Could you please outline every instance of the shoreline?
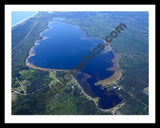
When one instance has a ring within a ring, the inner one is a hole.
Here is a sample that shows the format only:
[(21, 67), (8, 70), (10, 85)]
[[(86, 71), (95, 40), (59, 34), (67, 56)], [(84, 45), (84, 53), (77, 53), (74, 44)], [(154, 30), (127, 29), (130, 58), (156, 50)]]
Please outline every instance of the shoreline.
[(38, 11), (35, 11), (35, 14), (32, 15), (24, 19), (20, 20), (20, 21), (13, 25), (11, 25), (11, 28), (15, 27), (20, 24), (33, 17), (37, 15), (38, 13)]
[[(109, 71), (115, 71), (115, 73), (110, 77), (106, 79), (96, 82), (95, 85), (98, 83), (99, 84), (106, 83), (104, 84), (108, 83), (111, 84), (115, 82), (116, 81), (117, 81), (121, 78), (122, 74), (117, 68), (119, 67), (119, 59), (118, 54), (115, 53), (112, 49), (110, 45), (110, 43), (104, 50), (101, 54), (105, 54), (110, 51), (113, 51), (114, 56), (115, 56), (112, 60), (113, 66), (107, 69)], [(30, 67), (30, 68), (46, 71), (69, 71), (73, 69), (68, 70), (70, 69), (56, 69), (48, 68), (38, 67), (33, 64), (29, 62), (29, 58), (33, 56), (35, 56), (36, 52), (35, 54), (34, 48), (38, 45), (40, 45), (40, 43), (38, 41), (44, 40), (50, 37), (44, 37), (41, 35), (43, 32), (48, 30), (52, 28), (47, 25), (47, 28), (38, 35), (42, 38), (40, 39), (35, 41), (33, 46), (31, 48), (29, 52), (29, 56), (26, 59), (26, 66)], [(97, 108), (98, 109), (102, 111), (105, 111), (111, 109), (113, 108), (106, 109), (103, 109), (99, 107), (98, 103), (99, 99), (99, 97), (93, 98), (84, 92), (83, 88), (81, 86), (78, 82), (76, 78), (74, 77), (73, 76), (74, 80), (78, 86), (81, 90), (82, 92), (89, 100), (93, 100)], [(85, 32), (83, 36), (83, 37), (87, 37)], [(101, 40), (105, 43), (108, 43), (104, 40)], [(80, 26), (76, 25), (75, 26), (80, 28), (81, 30)], [(117, 103), (116, 107), (118, 105)], [(114, 105), (113, 109), (115, 107)], [(107, 82), (108, 81), (110, 82)]]
[(109, 43), (105, 40), (103, 38), (103, 42), (106, 44), (109, 44), (106, 46), (105, 44), (105, 47), (103, 51), (102, 50), (101, 54), (105, 54), (111, 51), (112, 51), (112, 49), (110, 43)]
[[(93, 98), (86, 93), (84, 91), (80, 84), (78, 83), (77, 79), (73, 76), (74, 81), (78, 86), (78, 87), (88, 100), (92, 100), (95, 104), (96, 108), (102, 111), (106, 111), (106, 110), (99, 107), (98, 103), (100, 98), (98, 97)], [(107, 110), (108, 110), (108, 109), (107, 108)]]
[(113, 50), (113, 54), (116, 56), (112, 59), (113, 66), (109, 68), (105, 69), (109, 71), (114, 71), (114, 74), (108, 78), (101, 80), (95, 83), (96, 86), (103, 84), (112, 84), (119, 80), (120, 80), (120, 79), (123, 75), (121, 71), (117, 68), (119, 68), (119, 58), (118, 54), (116, 54)]
[(86, 93), (85, 92), (81, 86), (78, 82), (76, 78), (73, 76), (74, 81), (78, 86), (78, 87), (81, 91), (86, 97), (88, 100), (92, 100), (94, 102), (97, 109), (103, 112), (108, 112), (117, 108), (118, 105), (118, 107), (121, 106), (122, 102), (121, 102), (113, 107), (112, 108), (104, 109), (100, 108), (98, 104), (100, 98), (98, 97), (93, 98), (93, 97), (90, 96)]
[(67, 69), (54, 69), (48, 68), (38, 67), (28, 61), (28, 59), (26, 59), (26, 65), (31, 68), (36, 69), (42, 70), (45, 71), (70, 71)]
[(29, 68), (37, 69), (45, 71), (70, 71), (67, 69), (59, 69), (45, 68), (36, 66), (33, 64), (29, 62), (29, 58), (33, 56), (35, 56), (35, 54), (34, 47), (38, 45), (39, 45), (41, 44), (37, 42), (48, 38), (50, 37), (42, 37), (42, 39), (38, 40), (35, 41), (34, 44), (31, 48), (29, 52), (29, 56), (27, 57), (25, 62), (26, 66), (31, 67)]
[[(39, 39), (34, 42), (34, 44), (31, 48), (29, 52), (29, 56), (27, 57), (25, 62), (26, 66), (31, 67), (29, 68), (37, 69), (45, 71), (69, 71), (69, 69), (59, 69), (45, 68), (36, 66), (33, 64), (29, 62), (29, 58), (36, 55), (35, 54), (34, 48), (38, 45), (39, 45), (41, 44), (37, 41), (41, 41), (50, 38), (46, 36), (43, 37), (41, 34), (46, 31), (52, 28), (53, 27), (49, 27), (47, 24), (47, 28), (45, 29), (39, 34), (40, 38), (41, 39)], [(51, 22), (47, 23), (49, 24)]]
[[(35, 54), (34, 48), (38, 45), (39, 45), (41, 44), (37, 42), (40, 41), (47, 39), (48, 38), (50, 38), (45, 36), (43, 38), (42, 33), (51, 29), (51, 28), (53, 28), (48, 25), (54, 21), (52, 20), (50, 21), (49, 22), (46, 29), (44, 29), (39, 35), (40, 37), (41, 38), (35, 41), (33, 46), (31, 48), (29, 52), (29, 56), (26, 58), (26, 62), (25, 62), (27, 66), (31, 68), (36, 69), (47, 71), (69, 71), (69, 69), (56, 69), (48, 68), (38, 67), (33, 64), (29, 62), (29, 58), (33, 56), (35, 56), (36, 52)], [(105, 54), (110, 51), (112, 51), (112, 49), (109, 43), (102, 52), (101, 54)], [(72, 25), (75, 27), (77, 27), (83, 31), (84, 31), (84, 36), (83, 34), (82, 38), (86, 38), (87, 36), (86, 37), (86, 33), (80, 26), (73, 24)], [(100, 40), (102, 39), (100, 39), (96, 37), (89, 36), (89, 37), (94, 38)], [(72, 24), (70, 23), (68, 23), (64, 21), (59, 21), (67, 24)], [(108, 43), (104, 40), (102, 40), (105, 44)]]

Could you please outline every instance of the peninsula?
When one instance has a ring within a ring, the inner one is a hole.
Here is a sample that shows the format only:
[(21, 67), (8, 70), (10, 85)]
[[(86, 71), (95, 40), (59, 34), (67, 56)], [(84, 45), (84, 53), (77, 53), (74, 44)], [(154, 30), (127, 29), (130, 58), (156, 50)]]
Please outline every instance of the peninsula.
[(95, 83), (95, 85), (106, 84), (111, 84), (119, 80), (122, 76), (121, 70), (120, 72), (118, 68), (119, 66), (119, 58), (118, 54), (113, 51), (113, 52), (115, 56), (112, 60), (113, 65), (114, 66), (107, 69), (109, 71), (114, 71), (114, 74), (110, 77), (106, 79), (102, 80), (99, 81)]

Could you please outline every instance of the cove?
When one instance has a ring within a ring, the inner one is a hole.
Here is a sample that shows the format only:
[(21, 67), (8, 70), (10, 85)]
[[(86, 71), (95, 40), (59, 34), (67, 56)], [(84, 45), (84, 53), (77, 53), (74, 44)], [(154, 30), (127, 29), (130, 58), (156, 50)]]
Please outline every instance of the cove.
[[(83, 31), (77, 26), (69, 24), (59, 21), (51, 21), (48, 25), (48, 29), (44, 30), (40, 35), (43, 39), (36, 41), (36, 45), (32, 48), (31, 53), (31, 54), (33, 54), (28, 57), (28, 62), (37, 67), (59, 70), (71, 70), (78, 64), (81, 59), (82, 61), (82, 56), (86, 55), (88, 50), (90, 50), (94, 48), (100, 43), (104, 44), (103, 40), (100, 40), (93, 37), (86, 37), (85, 32)], [(79, 74), (75, 75), (75, 77), (85, 93), (93, 98), (99, 97), (99, 101), (98, 104), (100, 108), (105, 109), (111, 108), (115, 106), (120, 103), (122, 99), (120, 99), (116, 93), (112, 90), (108, 91), (107, 89), (102, 89), (100, 85), (95, 87), (95, 83), (100, 80), (106, 79), (114, 74), (114, 71), (108, 71), (107, 68), (109, 68), (113, 66), (112, 60), (114, 57), (114, 55), (112, 51), (110, 51), (106, 53), (101, 53), (99, 54), (92, 60), (87, 65)]]

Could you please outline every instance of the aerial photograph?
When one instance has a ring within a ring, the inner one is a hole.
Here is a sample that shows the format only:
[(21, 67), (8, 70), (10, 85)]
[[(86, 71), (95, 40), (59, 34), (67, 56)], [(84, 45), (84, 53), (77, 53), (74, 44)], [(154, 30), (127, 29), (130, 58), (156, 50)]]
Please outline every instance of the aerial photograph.
[(12, 11), (11, 16), (11, 72), (11, 114), (14, 115), (149, 115), (149, 77), (148, 73), (149, 59), (149, 24), (149, 15), (148, 11)]

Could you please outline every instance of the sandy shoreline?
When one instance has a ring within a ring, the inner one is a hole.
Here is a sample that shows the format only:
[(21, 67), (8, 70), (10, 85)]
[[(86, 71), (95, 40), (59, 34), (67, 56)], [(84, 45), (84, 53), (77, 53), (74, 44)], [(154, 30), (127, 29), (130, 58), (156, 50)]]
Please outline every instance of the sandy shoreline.
[(109, 71), (114, 71), (114, 74), (110, 77), (106, 79), (102, 80), (99, 81), (95, 83), (95, 85), (106, 84), (111, 84), (119, 80), (122, 76), (123, 75), (119, 69), (118, 71), (119, 65), (119, 58), (118, 54), (116, 54), (113, 50), (113, 52), (115, 56), (112, 60), (113, 66), (109, 68), (106, 69)]
[[(117, 54), (113, 51), (114, 56), (115, 56), (112, 60), (113, 66), (107, 69), (109, 71), (114, 71), (114, 74), (110, 77), (106, 79), (96, 82), (95, 85), (106, 84), (111, 84), (117, 81), (122, 77), (122, 73), (118, 70), (119, 64), (119, 58), (118, 54)], [(40, 43), (38, 41), (44, 40), (50, 37), (43, 37), (42, 34), (43, 32), (48, 30), (52, 28), (48, 27), (46, 29), (39, 34), (41, 38), (41, 39), (35, 41), (34, 45), (31, 48), (29, 52), (29, 56), (26, 58), (26, 62), (25, 62), (28, 67), (35, 69), (46, 71), (70, 71), (72, 70), (64, 69), (52, 69), (48, 68), (38, 67), (33, 64), (29, 62), (29, 58), (36, 55), (35, 54), (34, 48), (38, 45), (40, 45)], [(95, 103), (98, 108), (98, 98), (93, 98), (87, 95), (83, 90), (81, 86), (75, 78), (74, 78), (76, 82), (81, 89), (83, 94), (85, 94), (88, 98), (93, 100)], [(102, 52), (101, 54), (105, 54), (110, 51), (112, 51), (112, 49), (109, 43), (108, 43), (104, 40), (102, 41), (106, 44), (108, 44)], [(86, 37), (86, 33), (85, 32), (83, 37)], [(75, 26), (77, 27), (76, 24)], [(79, 26), (78, 27), (81, 29)]]
[(29, 62), (29, 58), (33, 56), (35, 56), (35, 54), (34, 47), (40, 44), (40, 43), (37, 42), (43, 40), (44, 40), (50, 37), (43, 37), (42, 39), (38, 40), (35, 41), (34, 46), (33, 45), (29, 52), (29, 55), (26, 59), (26, 63), (25, 61), (26, 65), (27, 66), (31, 68), (36, 69), (37, 69), (45, 71), (70, 71), (66, 69), (52, 69), (48, 68), (38, 67), (33, 64)]
[(121, 78), (122, 74), (120, 71), (115, 71), (115, 73), (110, 77), (106, 79), (96, 82), (95, 85), (106, 84), (111, 84), (117, 81)]
[[(112, 60), (113, 66), (107, 69), (109, 71), (114, 71), (114, 74), (110, 77), (106, 79), (102, 80), (99, 81), (95, 83), (95, 85), (106, 84), (111, 84), (117, 81), (121, 78), (122, 74), (118, 69), (119, 65), (119, 58), (118, 54), (117, 54), (113, 51), (115, 57)], [(29, 58), (35, 55), (34, 47), (40, 44), (39, 42), (38, 44), (38, 41), (47, 39), (48, 38), (50, 37), (43, 37), (42, 39), (38, 40), (35, 41), (34, 46), (30, 49), (29, 54), (29, 55), (26, 59), (26, 65), (31, 68), (36, 69), (37, 69), (45, 71), (70, 71), (67, 69), (52, 69), (48, 68), (38, 67), (33, 64), (29, 62)], [(106, 53), (108, 52), (111, 51), (111, 47), (109, 46), (107, 46), (107, 49), (103, 52)], [(103, 41), (106, 43), (108, 42)]]
[[(52, 22), (54, 21), (50, 21), (47, 26), (47, 28), (42, 31), (39, 35), (41, 38), (41, 39), (35, 41), (34, 45), (32, 47), (29, 52), (29, 56), (26, 58), (26, 62), (25, 62), (27, 66), (31, 68), (36, 69), (47, 71), (70, 71), (67, 69), (52, 69), (48, 68), (38, 67), (33, 64), (29, 62), (29, 58), (36, 55), (35, 54), (34, 48), (38, 45), (39, 45), (41, 44), (37, 42), (40, 41), (41, 41), (46, 39), (50, 37), (43, 37), (42, 34), (43, 32), (47, 31), (53, 27), (49, 27), (48, 25)], [(112, 49), (109, 43), (108, 44), (105, 48), (103, 52), (100, 54), (104, 54), (112, 50)], [(86, 37), (86, 33), (84, 30), (84, 34), (82, 38), (86, 38), (87, 36)], [(77, 27), (82, 30), (80, 26), (71, 24), (76, 27)], [(107, 42), (104, 40), (103, 41), (106, 45)], [(98, 39), (99, 38), (93, 37), (94, 38)]]
[(45, 71), (70, 71), (66, 69), (52, 69), (48, 68), (38, 67), (29, 62), (27, 58), (26, 60), (26, 65), (31, 68), (36, 69), (42, 70)]
[(50, 38), (45, 36), (44, 38), (42, 35), (42, 33), (52, 28), (53, 27), (48, 27), (47, 25), (47, 28), (42, 31), (39, 35), (41, 38), (41, 39), (35, 41), (33, 46), (31, 48), (29, 52), (29, 55), (26, 59), (26, 63), (25, 61), (26, 65), (27, 66), (31, 68), (36, 69), (37, 69), (45, 71), (70, 71), (67, 69), (52, 69), (48, 68), (38, 67), (33, 64), (29, 62), (29, 58), (36, 55), (35, 54), (34, 48), (38, 45), (39, 45), (41, 44), (37, 41), (41, 41)]

